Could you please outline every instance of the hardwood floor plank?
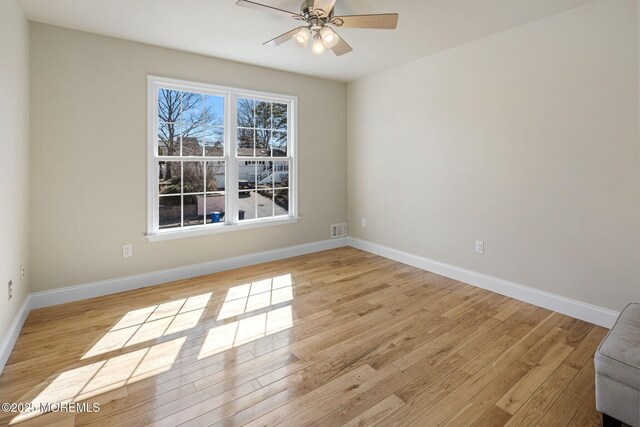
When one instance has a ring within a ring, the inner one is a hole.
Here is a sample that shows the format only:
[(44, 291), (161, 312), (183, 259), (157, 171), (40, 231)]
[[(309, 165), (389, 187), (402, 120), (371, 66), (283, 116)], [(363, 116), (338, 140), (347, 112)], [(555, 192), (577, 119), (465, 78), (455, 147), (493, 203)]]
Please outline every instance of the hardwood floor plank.
[[(329, 381), (320, 381), (321, 384), (298, 397), (287, 401), (284, 405), (276, 406), (272, 401), (271, 410), (267, 410), (265, 414), (261, 416), (257, 413), (253, 407), (246, 408), (244, 412), (233, 418), (225, 421), (223, 425), (272, 425), (283, 422), (290, 418), (294, 417), (299, 411), (303, 411), (305, 407), (317, 404), (330, 397), (334, 394), (346, 388), (357, 387), (357, 385), (364, 382), (366, 378), (375, 375), (376, 371), (367, 365), (363, 365), (351, 371), (337, 377)], [(203, 414), (188, 424), (192, 425), (207, 425), (214, 422), (217, 418), (215, 414), (210, 413)]]
[(589, 393), (594, 386), (595, 371), (592, 363), (586, 363), (583, 367), (555, 401), (540, 420), (537, 425), (546, 426), (568, 425), (571, 420), (578, 410), (580, 405), (584, 402)]
[(539, 425), (557, 426), (598, 425), (599, 417), (594, 404), (593, 354), (606, 329), (352, 248), (346, 247), (32, 311), (29, 315), (0, 378), (0, 400), (12, 402), (53, 402), (64, 401), (100, 403), (100, 413), (0, 414), (0, 424), (69, 426), (74, 425), (225, 425), (416, 425)]
[(274, 425), (283, 423), (287, 425), (309, 425), (337, 407), (347, 403), (357, 395), (368, 390), (397, 372), (397, 368), (391, 367), (377, 371), (366, 365), (362, 365), (371, 368), (370, 372), (366, 372), (349, 382), (344, 381), (341, 377), (326, 384), (301, 397), (290, 402), (248, 424), (247, 427), (256, 427), (262, 425)]
[[(404, 405), (404, 402), (396, 396), (392, 394), (392, 395), (381, 401), (364, 412), (348, 421), (342, 424), (345, 427), (360, 427), (373, 425), (393, 412)], [(338, 425), (336, 424), (325, 424), (328, 425)]]
[[(213, 397), (208, 397), (207, 392), (201, 393), (203, 399), (193, 398), (193, 395), (189, 395), (182, 399), (169, 404), (160, 406), (136, 416), (131, 416), (125, 413), (122, 420), (130, 425), (145, 425), (152, 424), (160, 426), (175, 426), (196, 417), (200, 414), (206, 412), (234, 401), (240, 397), (247, 395), (260, 389), (260, 385), (256, 380), (243, 384), (225, 393), (219, 394)], [(185, 409), (186, 405), (190, 405)]]
[(535, 426), (552, 404), (560, 395), (577, 374), (577, 370), (564, 363), (563, 363), (552, 373), (544, 383), (540, 386), (526, 403), (520, 407), (506, 425), (509, 426)]
[(488, 365), (472, 376), (459, 387), (423, 414), (423, 418), (429, 420), (435, 424), (441, 424), (455, 419), (455, 425), (471, 425), (485, 413), (490, 410), (501, 397), (528, 372), (528, 366), (517, 361), (505, 367), (498, 368)]
[[(544, 339), (546, 335), (557, 336), (551, 329), (555, 322), (549, 320), (553, 317), (549, 315), (543, 318), (537, 310), (523, 310), (519, 314), (520, 319), (530, 319), (532, 315), (541, 322), (529, 331), (520, 328), (516, 330), (523, 336), (518, 338), (514, 329), (514, 339), (507, 335), (510, 339), (517, 340), (517, 344), (511, 345), (492, 360), (490, 358), (487, 364), (477, 371), (462, 385), (425, 413), (425, 417), (436, 423), (441, 423), (452, 417), (465, 406), (464, 417), (458, 419), (457, 423), (473, 422), (489, 409), (516, 383), (531, 369), (531, 363), (535, 363), (534, 354), (541, 358), (544, 353), (539, 349), (547, 349), (555, 343)], [(473, 401), (474, 405), (468, 406), (469, 398)], [(522, 357), (527, 363), (519, 360)], [(468, 361), (462, 369), (469, 365)], [(490, 349), (489, 353), (495, 354)], [(547, 331), (547, 335), (542, 334)]]
[(575, 350), (567, 359), (567, 363), (571, 366), (577, 369), (581, 369), (585, 364), (593, 362), (593, 357), (596, 349), (608, 331), (607, 329), (596, 326), (589, 331), (587, 335), (578, 345)]
[(568, 427), (598, 427), (602, 426), (602, 418), (600, 413), (595, 410), (595, 388), (593, 388), (578, 409), (576, 413), (569, 423)]
[(509, 413), (496, 406), (492, 406), (489, 410), (482, 415), (477, 421), (472, 424), (472, 426), (477, 427), (498, 427), (507, 425), (511, 417)]
[(533, 368), (515, 385), (498, 401), (496, 405), (511, 414), (515, 414), (518, 409), (525, 403), (538, 388), (560, 365), (573, 349), (569, 346), (561, 344), (556, 344), (538, 364)]

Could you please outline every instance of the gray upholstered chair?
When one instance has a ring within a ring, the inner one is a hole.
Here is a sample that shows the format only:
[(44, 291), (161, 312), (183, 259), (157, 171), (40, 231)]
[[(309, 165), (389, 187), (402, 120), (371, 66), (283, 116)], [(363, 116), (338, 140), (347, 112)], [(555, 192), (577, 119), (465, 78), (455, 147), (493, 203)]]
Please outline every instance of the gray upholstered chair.
[(596, 389), (596, 409), (603, 414), (603, 423), (605, 427), (619, 425), (623, 422), (634, 427), (640, 427), (640, 304), (634, 303), (628, 305), (621, 313), (615, 324), (606, 336), (598, 348), (594, 356)]

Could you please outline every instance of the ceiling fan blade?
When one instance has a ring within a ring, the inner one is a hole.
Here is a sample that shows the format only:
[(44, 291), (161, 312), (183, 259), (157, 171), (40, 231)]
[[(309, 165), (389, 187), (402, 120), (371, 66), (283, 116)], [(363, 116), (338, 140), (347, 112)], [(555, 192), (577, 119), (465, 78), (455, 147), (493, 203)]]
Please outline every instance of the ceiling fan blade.
[(304, 27), (300, 26), (279, 36), (264, 43), (262, 44), (266, 46), (271, 46), (275, 47), (280, 45), (291, 39), (294, 34), (302, 28), (306, 28)]
[(245, 7), (256, 10), (272, 13), (285, 17), (300, 19), (303, 17), (297, 13), (295, 13), (262, 4), (253, 1), (247, 0), (237, 0), (236, 5)]
[(329, 15), (335, 4), (336, 0), (315, 0), (313, 8), (315, 12), (319, 9), (325, 12), (325, 15)]
[(386, 14), (355, 15), (343, 16), (338, 16), (333, 18), (332, 23), (340, 27), (351, 28), (391, 29), (396, 29), (399, 16), (397, 13), (390, 13)]
[(340, 35), (338, 43), (333, 47), (331, 49), (336, 56), (341, 56), (350, 52), (353, 50), (349, 44), (348, 45)]

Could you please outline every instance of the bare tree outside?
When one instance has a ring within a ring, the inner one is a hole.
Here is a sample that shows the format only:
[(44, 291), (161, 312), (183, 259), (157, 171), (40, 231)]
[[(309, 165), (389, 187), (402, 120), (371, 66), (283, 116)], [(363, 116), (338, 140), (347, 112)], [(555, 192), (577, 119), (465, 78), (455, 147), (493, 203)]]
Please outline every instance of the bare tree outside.
[[(224, 102), (222, 97), (191, 92), (184, 92), (161, 88), (158, 92), (157, 117), (158, 121), (158, 156), (179, 156), (190, 158), (207, 156), (220, 157), (224, 155), (223, 143), (224, 127)], [(160, 161), (159, 174), (159, 184), (161, 219), (161, 226), (166, 227), (180, 226), (181, 217), (186, 225), (194, 225), (203, 222), (203, 215), (198, 214), (198, 200), (216, 195), (205, 195), (205, 191), (224, 191), (224, 162), (194, 161)], [(183, 194), (183, 198), (163, 196)]]
[(238, 146), (244, 153), (248, 153), (255, 148), (254, 157), (285, 157), (287, 153), (287, 105), (273, 102), (269, 102), (243, 98), (239, 98), (237, 102), (238, 132)]
[[(176, 91), (168, 89), (158, 89), (158, 120), (159, 124), (158, 135), (159, 155), (174, 156), (180, 156), (180, 146), (181, 140), (183, 145), (182, 156), (202, 156), (206, 145), (216, 145), (222, 146), (221, 136), (223, 131), (217, 131), (224, 126), (224, 117), (205, 101), (205, 96), (197, 93)], [(171, 167), (167, 167), (164, 179), (171, 179), (174, 173)]]
[(248, 128), (254, 128), (255, 126), (254, 104), (254, 100), (250, 99), (240, 98), (237, 101), (237, 110), (238, 126)]

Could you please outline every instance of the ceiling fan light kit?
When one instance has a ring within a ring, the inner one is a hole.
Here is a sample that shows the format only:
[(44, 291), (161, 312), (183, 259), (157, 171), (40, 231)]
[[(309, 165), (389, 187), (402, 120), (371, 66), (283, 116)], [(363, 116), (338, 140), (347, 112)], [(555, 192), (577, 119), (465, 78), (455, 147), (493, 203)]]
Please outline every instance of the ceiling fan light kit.
[(354, 50), (329, 25), (337, 27), (377, 29), (397, 29), (398, 14), (394, 13), (363, 15), (334, 16), (334, 7), (336, 0), (304, 0), (301, 5), (299, 13), (295, 13), (247, 0), (238, 0), (236, 4), (248, 8), (260, 10), (303, 21), (305, 25), (294, 29), (264, 43), (269, 46), (277, 46), (289, 40), (293, 40), (297, 45), (303, 48), (307, 47), (310, 39), (312, 39), (312, 54), (321, 55), (329, 48), (335, 55), (341, 56)]
[(315, 55), (320, 55), (324, 53), (326, 49), (322, 38), (319, 33), (315, 33), (312, 48), (312, 53)]
[(331, 27), (325, 26), (318, 32), (321, 37), (324, 45), (328, 50), (332, 48), (339, 42), (339, 37)]
[(294, 42), (300, 47), (304, 48), (306, 47), (311, 36), (311, 32), (310, 31), (307, 27), (303, 27), (293, 35)]

